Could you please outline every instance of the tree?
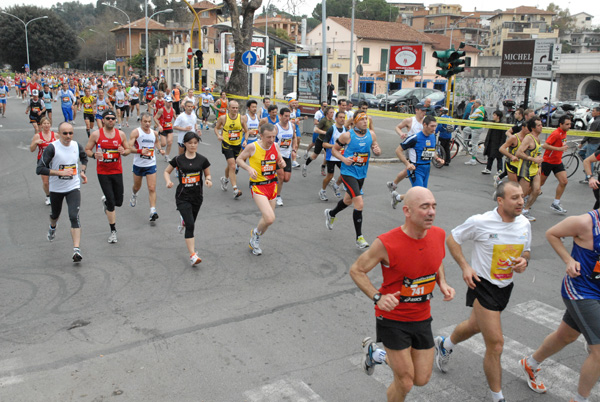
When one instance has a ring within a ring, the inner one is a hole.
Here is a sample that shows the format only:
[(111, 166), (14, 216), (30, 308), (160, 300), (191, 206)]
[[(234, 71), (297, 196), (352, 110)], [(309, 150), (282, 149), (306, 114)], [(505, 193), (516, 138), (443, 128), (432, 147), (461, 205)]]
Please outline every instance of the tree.
[[(235, 47), (235, 53), (233, 70), (229, 80), (225, 88), (226, 92), (242, 96), (248, 96), (248, 78), (247, 69), (242, 60), (243, 53), (251, 48), (254, 15), (256, 11), (262, 4), (262, 0), (241, 0), (241, 7), (238, 8), (235, 0), (224, 0), (228, 7), (231, 16), (232, 30), (232, 37)], [(243, 18), (240, 25), (240, 16)]]
[[(398, 14), (398, 8), (386, 2), (386, 0), (363, 0), (356, 2), (355, 16), (361, 19), (383, 21), (396, 21)], [(326, 7), (327, 17), (342, 17), (351, 18), (352, 10), (352, 0), (326, 0)], [(320, 22), (322, 20), (321, 15), (322, 6), (320, 2), (314, 9), (312, 13), (312, 17)]]
[[(5, 10), (26, 22), (32, 19), (47, 15), (47, 19), (35, 21), (28, 25), (29, 55), (32, 70), (40, 68), (48, 64), (73, 60), (79, 52), (80, 48), (75, 32), (56, 15), (52, 10), (31, 6), (16, 6)], [(0, 63), (10, 65), (15, 70), (24, 71), (24, 66), (27, 62), (25, 33), (23, 24), (15, 18), (5, 14), (0, 14), (0, 37), (3, 43), (0, 49)]]
[(571, 16), (568, 8), (564, 9), (564, 10), (559, 6), (554, 3), (550, 3), (547, 8), (547, 11), (550, 11), (556, 13), (552, 20), (552, 26), (559, 30), (559, 36), (568, 31), (572, 30), (575, 25), (575, 19)]

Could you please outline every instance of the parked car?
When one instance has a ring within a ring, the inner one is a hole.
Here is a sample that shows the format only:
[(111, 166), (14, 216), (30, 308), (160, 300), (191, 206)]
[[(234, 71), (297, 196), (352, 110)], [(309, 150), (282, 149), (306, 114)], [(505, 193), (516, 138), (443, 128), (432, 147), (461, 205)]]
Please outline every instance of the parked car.
[(402, 103), (406, 103), (413, 106), (417, 104), (420, 100), (437, 91), (429, 88), (405, 88), (397, 91), (387, 97), (380, 100), (378, 107), (381, 110), (398, 111), (398, 105)]
[(378, 107), (379, 99), (371, 93), (360, 92), (358, 93), (353, 93), (350, 97), (351, 102), (356, 106), (357, 106), (360, 101), (365, 101), (368, 103), (369, 107), (377, 108)]
[(435, 106), (445, 106), (446, 100), (446, 93), (438, 90), (434, 90), (431, 94), (427, 95), (420, 100), (422, 104), (428, 97), (431, 101), (431, 106), (435, 108)]
[[(288, 101), (292, 99), (297, 99), (296, 94), (296, 92), (292, 92), (290, 93), (289, 93), (284, 96), (284, 100)], [(338, 101), (338, 96), (336, 92), (334, 91), (333, 90), (332, 105), (337, 105)]]

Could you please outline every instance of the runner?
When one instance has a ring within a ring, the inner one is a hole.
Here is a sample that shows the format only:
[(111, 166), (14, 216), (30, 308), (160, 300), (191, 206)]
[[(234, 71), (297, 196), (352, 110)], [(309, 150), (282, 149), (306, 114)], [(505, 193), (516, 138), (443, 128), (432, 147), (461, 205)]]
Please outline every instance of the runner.
[[(337, 116), (334, 121), (334, 108), (330, 106), (327, 106), (324, 111), (325, 117), (321, 119), (317, 125), (314, 130), (318, 135), (316, 139), (313, 153), (307, 158), (305, 162), (302, 166), (302, 176), (305, 177), (307, 176), (307, 168), (309, 164), (317, 158), (323, 149), (323, 145), (326, 135), (328, 131), (334, 124), (337, 120)], [(338, 111), (336, 116), (342, 114), (346, 119), (346, 115), (345, 111)]]
[[(332, 149), (333, 155), (342, 161), (341, 172), (343, 182), (347, 192), (334, 209), (326, 209), (324, 213), (326, 218), (326, 227), (331, 231), (337, 214), (353, 203), (353, 218), (356, 236), (356, 246), (361, 249), (369, 247), (369, 243), (364, 238), (362, 234), (362, 212), (364, 204), (362, 187), (366, 178), (371, 152), (375, 155), (380, 155), (381, 151), (377, 142), (376, 135), (367, 128), (368, 122), (367, 115), (361, 112), (357, 114), (354, 120), (355, 127), (348, 132), (341, 135)], [(344, 148), (344, 155), (340, 152)]]
[[(174, 169), (178, 169), (179, 184), (176, 190), (175, 197), (177, 209), (181, 216), (181, 224), (179, 227), (180, 233), (185, 229), (185, 240), (190, 256), (190, 262), (192, 266), (199, 264), (202, 261), (195, 249), (195, 240), (194, 236), (195, 224), (196, 219), (203, 201), (203, 184), (202, 175), (204, 175), (204, 185), (208, 188), (212, 188), (212, 177), (210, 171), (210, 163), (207, 158), (197, 153), (197, 150), (200, 138), (195, 131), (190, 131), (185, 134), (182, 141), (185, 148), (185, 152), (173, 158), (169, 163), (164, 172), (164, 176), (167, 188), (172, 188), (173, 184), (170, 179), (170, 175)], [(186, 109), (193, 105), (186, 103)]]
[(539, 195), (541, 191), (540, 185), (541, 181), (540, 172), (539, 168), (543, 160), (541, 155), (539, 135), (541, 134), (543, 127), (540, 117), (533, 117), (527, 123), (527, 127), (530, 132), (523, 140), (515, 155), (522, 160), (521, 166), (518, 174), (521, 179), (520, 183), (524, 193), (528, 198), (527, 202), (523, 210), (523, 216), (532, 222), (537, 219), (531, 215), (530, 210)]
[[(41, 120), (41, 131), (33, 136), (30, 146), (30, 151), (33, 152), (37, 149), (38, 150), (37, 159), (38, 164), (42, 157), (43, 153), (47, 146), (58, 138), (51, 129), (51, 123), (48, 117), (43, 117)], [(43, 189), (46, 196), (45, 203), (46, 205), (50, 205), (49, 179), (49, 175), (41, 175)]]
[(276, 131), (277, 133), (275, 141), (279, 146), (279, 153), (285, 162), (285, 166), (278, 168), (277, 175), (278, 183), (277, 188), (276, 206), (283, 206), (283, 201), (281, 196), (283, 184), (290, 181), (292, 169), (291, 159), (292, 153), (297, 152), (295, 139), (296, 133), (294, 125), (290, 119), (290, 109), (283, 107), (279, 112), (279, 122), (275, 124)]
[(0, 78), (0, 109), (2, 113), (2, 117), (5, 118), (6, 106), (7, 102), (6, 101), (10, 93), (10, 90), (5, 81), (3, 78)]
[[(600, 272), (598, 268), (598, 255), (600, 255), (600, 214), (597, 209), (586, 214), (569, 217), (549, 229), (546, 234), (549, 243), (566, 265), (566, 273), (562, 283), (561, 294), (566, 310), (558, 329), (547, 336), (539, 348), (531, 355), (520, 360), (519, 364), (523, 371), (529, 387), (536, 393), (546, 393), (546, 388), (543, 382), (537, 378), (542, 362), (578, 339), (580, 334), (584, 335), (589, 353), (581, 367), (578, 388), (571, 402), (587, 402), (592, 389), (600, 377)], [(562, 240), (568, 237), (573, 237), (573, 246), (570, 255)]]
[[(133, 114), (133, 110), (135, 106), (136, 114), (136, 120), (139, 121), (140, 119), (140, 107), (139, 103), (140, 89), (138, 85), (138, 80), (134, 81), (132, 86), (129, 90), (128, 93), (130, 101), (131, 109), (131, 114)], [(123, 88), (122, 84), (120, 88)]]
[[(78, 85), (74, 78), (70, 78), (72, 79), (69, 79), (69, 84), (68, 88), (73, 94), (75, 98), (75, 100), (73, 103), (72, 108), (73, 120), (76, 118), (77, 111), (78, 109), (80, 96), (79, 91)], [(71, 124), (73, 124), (72, 120)]]
[[(154, 86), (152, 85), (152, 81), (148, 80), (146, 85), (143, 91), (143, 94), (147, 108), (147, 112), (151, 114), (152, 116), (153, 112), (152, 101), (156, 95), (156, 90)], [(138, 122), (140, 120), (140, 116), (138, 114), (137, 118)]]
[[(290, 120), (294, 126), (296, 135), (294, 145), (296, 150), (298, 150), (300, 146), (301, 140), (301, 131), (299, 127), (299, 122), (307, 119), (307, 116), (301, 116), (301, 111), (299, 108), (299, 104), (297, 100), (293, 99), (289, 101), (290, 111)], [(301, 165), (296, 161), (297, 157), (297, 151), (292, 153), (291, 160), (292, 164), (292, 168), (296, 169), (300, 168)]]
[(64, 122), (58, 126), (59, 140), (48, 145), (38, 163), (36, 171), (37, 175), (49, 176), (49, 187), (51, 203), (50, 225), (48, 231), (47, 237), (49, 241), (54, 241), (56, 234), (56, 226), (62, 210), (63, 199), (66, 199), (71, 227), (71, 234), (73, 242), (73, 262), (80, 262), (82, 258), (80, 247), (80, 228), (79, 213), (81, 196), (80, 195), (80, 182), (87, 183), (86, 171), (87, 165), (87, 156), (80, 144), (72, 140), (74, 132), (71, 124)]
[(278, 108), (276, 105), (270, 105), (268, 108), (268, 115), (260, 120), (259, 125), (259, 127), (267, 123), (273, 125), (273, 126), (279, 123)]
[(74, 93), (68, 88), (68, 84), (65, 82), (62, 83), (62, 89), (58, 91), (57, 97), (60, 98), (62, 111), (65, 121), (65, 122), (69, 122), (73, 124), (74, 115), (73, 114), (73, 107), (76, 101)]
[(97, 159), (97, 170), (98, 180), (104, 195), (101, 199), (105, 213), (107, 217), (111, 232), (108, 238), (108, 243), (117, 243), (116, 216), (116, 212), (115, 207), (121, 207), (123, 202), (124, 192), (121, 157), (128, 155), (131, 151), (124, 132), (114, 128), (116, 121), (116, 116), (114, 112), (110, 110), (103, 114), (104, 127), (91, 133), (85, 149), (88, 156)]
[(108, 110), (113, 108), (110, 100), (106, 99), (104, 93), (104, 89), (98, 87), (98, 98), (96, 99), (95, 106), (96, 106), (95, 117), (98, 128), (103, 128), (103, 113)]
[[(322, 102), (321, 107), (315, 114), (313, 120), (314, 126), (312, 138), (311, 142), (308, 146), (306, 152), (303, 157), (306, 161), (312, 154), (310, 152), (316, 144), (316, 141), (319, 135), (319, 134), (316, 130), (319, 123), (325, 116), (325, 111), (327, 107), (327, 102)], [(335, 115), (335, 110), (334, 113)]]
[(154, 126), (155, 129), (159, 128), (158, 127), (154, 121), (154, 116), (156, 116), (157, 112), (162, 109), (165, 105), (164, 92), (159, 90), (156, 94), (156, 97), (152, 100), (151, 104), (152, 108), (152, 114)]
[(327, 185), (331, 186), (337, 198), (341, 198), (340, 186), (342, 178), (340, 174), (336, 182), (334, 179), (334, 174), (336, 165), (340, 171), (341, 167), (341, 162), (339, 159), (332, 155), (332, 148), (342, 134), (347, 131), (344, 126), (345, 116), (345, 112), (339, 111), (335, 117), (335, 124), (330, 128), (328, 130), (323, 141), (323, 146), (326, 151), (325, 157), (327, 165), (327, 174), (322, 183), (322, 187), (319, 193), (320, 200), (324, 201), (328, 201), (326, 190)]
[[(418, 103), (415, 107), (415, 116), (405, 119), (396, 126), (395, 130), (403, 142), (407, 138), (423, 130), (423, 120), (426, 114), (426, 111), (422, 103)], [(389, 191), (392, 192), (396, 190), (399, 183), (408, 176), (408, 169), (404, 169), (398, 173), (398, 174), (394, 180), (386, 183)], [(408, 132), (401, 131), (406, 128)]]
[[(472, 308), (470, 317), (456, 326), (450, 337), (439, 336), (435, 338), (435, 357), (436, 367), (444, 373), (454, 346), (470, 338), (475, 334), (482, 333), (486, 348), (483, 366), (492, 397), (494, 402), (505, 402), (501, 387), (502, 377), (501, 356), (504, 342), (501, 324), (501, 313), (507, 306), (513, 287), (513, 273), (523, 273), (527, 267), (530, 256), (531, 236), (531, 226), (527, 219), (521, 216), (523, 205), (523, 191), (517, 183), (510, 181), (497, 186), (497, 208), (484, 214), (472, 216), (453, 230), (446, 243), (450, 252), (462, 271), (463, 277), (468, 287), (466, 298), (466, 305)], [(470, 265), (464, 256), (462, 245), (469, 240), (474, 241)]]
[(180, 110), (181, 90), (179, 84), (180, 83), (175, 83), (171, 92), (171, 97), (173, 100), (173, 107), (175, 111), (175, 117), (176, 117), (181, 113)]
[(41, 94), (41, 99), (43, 100), (46, 111), (45, 113), (48, 117), (50, 121), (51, 125), (52, 123), (52, 101), (56, 102), (56, 101), (48, 83), (47, 83), (43, 85), (43, 90)]
[[(600, 137), (596, 136), (584, 136), (579, 144), (579, 155), (585, 159), (593, 155), (600, 145)], [(592, 120), (587, 129), (587, 131), (594, 133), (600, 132), (600, 106), (596, 106), (591, 109), (591, 114)], [(583, 178), (585, 179), (579, 181), (580, 184), (589, 184), (587, 179)]]
[(209, 92), (209, 88), (207, 86), (204, 93), (201, 96), (202, 114), (202, 118), (201, 129), (204, 127), (208, 131), (208, 119), (210, 115), (210, 108), (214, 103), (214, 99), (213, 95)]
[(84, 121), (86, 125), (86, 132), (89, 139), (90, 136), (90, 131), (94, 128), (95, 118), (94, 108), (95, 109), (96, 98), (90, 94), (90, 89), (86, 87), (84, 90), (84, 96), (80, 99), (83, 105)]
[(242, 140), (242, 150), (248, 145), (258, 140), (258, 132), (260, 120), (257, 114), (257, 108), (258, 108), (256, 100), (249, 100), (246, 105), (247, 112), (246, 115), (247, 125), (248, 129), (247, 136), (245, 134)]
[(20, 94), (22, 99), (22, 103), (26, 103), (27, 87), (27, 79), (25, 75), (22, 75), (19, 82)]
[[(454, 128), (454, 125), (441, 123), (437, 125), (436, 132), (439, 142), (444, 150), (445, 156), (445, 161), (444, 166), (449, 166), (451, 160), (450, 149), (450, 145)], [(438, 112), (441, 118), (446, 118), (450, 119), (451, 117), (448, 115), (449, 111), (445, 106), (440, 107)]]
[[(193, 102), (188, 100), (184, 102), (184, 112), (178, 116), (173, 124), (173, 130), (177, 133), (178, 139), (178, 144), (179, 148), (178, 153), (180, 155), (184, 153), (186, 148), (183, 142), (184, 137), (186, 133), (192, 131), (198, 133), (201, 137), (201, 131), (197, 130), (197, 120), (195, 114), (193, 113), (194, 109), (194, 105)], [(166, 156), (169, 157), (171, 149), (167, 148)]]
[[(463, 128), (463, 134), (466, 139), (470, 139), (471, 143), (471, 147), (470, 151), (471, 155), (471, 159), (464, 164), (466, 165), (477, 165), (476, 156), (478, 148), (479, 138), (482, 132), (483, 132), (483, 128), (479, 127), (472, 127), (468, 126)], [(482, 105), (482, 101), (480, 99), (476, 99), (473, 105), (472, 110), (468, 118), (471, 121), (483, 121), (485, 116), (485, 109)]]
[(559, 213), (566, 214), (567, 210), (563, 208), (560, 202), (561, 197), (568, 183), (567, 173), (562, 162), (563, 151), (568, 150), (567, 141), (567, 132), (570, 128), (571, 124), (571, 119), (570, 115), (566, 114), (559, 118), (558, 122), (559, 126), (547, 139), (543, 146), (545, 150), (543, 157), (543, 161), (541, 165), (541, 173), (540, 188), (544, 185), (551, 172), (554, 174), (558, 182), (553, 203), (550, 205), (550, 209)]
[[(527, 124), (521, 125), (520, 131), (513, 135), (508, 136), (506, 142), (500, 147), (500, 151), (507, 159), (504, 170), (510, 181), (517, 182), (520, 180), (518, 173), (520, 171), (522, 160), (516, 156), (516, 152), (521, 145), (526, 135), (530, 133), (529, 129), (527, 128)], [(496, 186), (500, 183), (501, 179), (496, 182)]]
[[(436, 160), (439, 164), (444, 164), (444, 160), (438, 156), (436, 149), (436, 144), (435, 131), (438, 124), (434, 116), (426, 115), (423, 120), (423, 127), (421, 131), (406, 138), (396, 150), (396, 154), (400, 160), (406, 167), (407, 171), (410, 171), (409, 179), (413, 187), (417, 186), (427, 188), (430, 173), (431, 161)], [(395, 209), (398, 203), (402, 201), (405, 196), (400, 194), (394, 190), (391, 195), (392, 200), (391, 205)], [(409, 158), (407, 159), (404, 152), (408, 150)]]
[(39, 133), (39, 127), (40, 121), (44, 114), (46, 110), (43, 102), (39, 98), (39, 94), (38, 90), (34, 89), (31, 93), (31, 98), (25, 113), (27, 115), (29, 115), (29, 120), (33, 127), (35, 133)]
[(158, 111), (154, 118), (155, 123), (159, 129), (161, 147), (166, 147), (166, 153), (162, 152), (166, 162), (169, 162), (169, 157), (173, 140), (173, 126), (175, 119), (175, 109), (172, 107), (173, 101), (171, 97), (167, 96), (165, 99), (166, 105)]
[[(404, 209), (405, 224), (379, 236), (370, 248), (359, 257), (350, 268), (350, 275), (359, 288), (375, 303), (377, 342), (383, 343), (385, 351), (368, 337), (362, 341), (364, 352), (361, 366), (366, 374), (372, 375), (377, 364), (387, 363), (394, 373), (393, 380), (387, 391), (387, 401), (403, 401), (414, 386), (424, 386), (430, 381), (434, 359), (434, 341), (431, 326), (432, 319), (430, 302), (437, 281), (446, 302), (454, 298), (455, 290), (446, 283), (444, 268), (442, 262), (445, 255), (444, 239), (446, 234), (443, 229), (433, 226), (436, 210), (436, 202), (432, 192), (423, 188), (412, 188), (407, 193)], [(380, 289), (375, 288), (367, 275), (378, 264), (382, 265), (383, 283)], [(407, 254), (415, 257), (407, 260)]]
[(189, 89), (183, 101), (184, 104), (189, 101), (190, 101), (193, 103), (194, 109), (195, 111), (198, 105), (198, 99), (195, 97), (193, 89)]
[(220, 92), (220, 97), (214, 104), (215, 108), (217, 108), (217, 119), (225, 115), (228, 109), (228, 102), (227, 95), (225, 91)]
[(594, 209), (600, 208), (600, 175), (596, 178), (592, 176), (592, 164), (600, 160), (600, 151), (597, 150), (596, 152), (587, 158), (583, 162), (585, 176), (589, 186), (593, 191), (595, 199)]
[(158, 218), (156, 210), (156, 173), (157, 171), (155, 150), (157, 150), (164, 156), (164, 152), (160, 146), (158, 134), (151, 129), (152, 117), (149, 113), (142, 113), (141, 118), (141, 124), (139, 128), (133, 130), (130, 135), (129, 144), (130, 149), (135, 151), (133, 163), (133, 182), (132, 195), (130, 201), (130, 206), (135, 208), (137, 201), (138, 193), (142, 185), (142, 180), (145, 176), (149, 193), (150, 215), (149, 220), (153, 225)]
[(239, 199), (243, 192), (237, 188), (236, 166), (236, 159), (241, 151), (242, 136), (245, 136), (248, 131), (247, 124), (247, 116), (242, 116), (239, 112), (239, 106), (237, 101), (233, 100), (229, 104), (228, 112), (218, 118), (214, 128), (214, 132), (221, 143), (221, 147), (222, 153), (225, 157), (227, 164), (225, 168), (225, 175), (220, 178), (222, 191), (227, 191), (227, 186), (230, 180), (231, 182), (235, 199)]
[[(275, 221), (275, 199), (277, 195), (277, 172), (278, 168), (285, 168), (285, 162), (282, 157), (278, 146), (275, 142), (277, 130), (272, 124), (268, 123), (261, 126), (259, 130), (260, 139), (250, 144), (241, 152), (236, 161), (238, 165), (249, 173), (250, 179), (250, 190), (253, 198), (261, 214), (261, 217), (256, 228), (252, 229), (249, 244), (251, 252), (255, 255), (262, 255), (262, 250), (260, 247), (260, 238)], [(248, 158), (248, 164), (245, 162)]]
[(262, 106), (260, 115), (260, 119), (266, 118), (269, 114), (268, 110), (271, 104), (270, 98), (266, 97), (264, 97), (262, 101), (263, 106)]
[[(117, 86), (117, 90), (114, 94), (115, 98), (115, 102), (116, 114), (118, 118), (118, 125), (119, 129), (122, 128), (122, 122), (125, 114), (126, 108), (128, 112), (129, 107), (126, 103), (129, 97), (126, 91), (125, 92), (123, 86), (120, 82)], [(131, 93), (132, 87), (129, 92)], [(133, 104), (133, 99), (132, 102)], [(138, 107), (139, 109), (139, 104)]]

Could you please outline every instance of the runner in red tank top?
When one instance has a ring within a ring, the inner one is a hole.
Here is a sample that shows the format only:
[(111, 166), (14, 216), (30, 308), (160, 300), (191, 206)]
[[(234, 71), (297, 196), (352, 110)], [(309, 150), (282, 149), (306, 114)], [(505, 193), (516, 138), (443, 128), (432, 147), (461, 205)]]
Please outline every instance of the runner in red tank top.
[[(30, 145), (30, 151), (34, 153), (36, 149), (38, 150), (37, 161), (41, 159), (43, 153), (46, 147), (57, 139), (54, 132), (51, 129), (51, 125), (50, 120), (46, 117), (41, 118), (41, 132), (33, 135), (32, 141)], [(49, 176), (45, 175), (40, 175), (42, 180), (43, 188), (44, 192), (46, 195), (45, 204), (50, 206), (49, 183)]]
[[(404, 225), (378, 237), (366, 252), (361, 255), (351, 267), (350, 274), (355, 283), (375, 304), (377, 335), (377, 342), (383, 343), (385, 351), (368, 337), (364, 339), (362, 343), (365, 354), (362, 362), (362, 368), (368, 375), (372, 375), (376, 364), (387, 363), (394, 373), (393, 382), (388, 389), (388, 400), (403, 400), (414, 385), (423, 386), (429, 382), (434, 362), (434, 340), (431, 328), (430, 300), (437, 282), (446, 302), (452, 300), (456, 292), (446, 283), (444, 267), (442, 263), (445, 253), (445, 232), (440, 228), (433, 226), (436, 210), (436, 201), (430, 190), (422, 187), (413, 187), (407, 192), (403, 209), (406, 219)], [(367, 275), (378, 263), (382, 266), (383, 284), (379, 290), (374, 286)]]
[(165, 161), (169, 163), (169, 157), (173, 140), (173, 124), (175, 120), (175, 112), (173, 106), (173, 99), (169, 96), (164, 97), (165, 106), (158, 110), (154, 117), (154, 121), (160, 136), (161, 147), (166, 148), (165, 155)]
[(103, 114), (104, 127), (92, 133), (85, 148), (86, 154), (90, 157), (97, 159), (97, 172), (100, 185), (104, 195), (101, 200), (110, 226), (111, 233), (108, 239), (109, 243), (117, 243), (116, 218), (116, 214), (115, 207), (122, 206), (124, 196), (124, 192), (121, 157), (127, 155), (131, 152), (125, 133), (114, 128), (116, 121), (116, 114), (111, 109)]

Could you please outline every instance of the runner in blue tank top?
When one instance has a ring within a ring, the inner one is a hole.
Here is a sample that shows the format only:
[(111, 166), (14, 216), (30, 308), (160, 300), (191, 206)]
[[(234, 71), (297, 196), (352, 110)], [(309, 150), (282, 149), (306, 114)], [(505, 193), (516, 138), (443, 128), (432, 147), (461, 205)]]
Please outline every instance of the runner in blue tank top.
[(367, 172), (372, 149), (374, 155), (380, 155), (381, 151), (378, 145), (375, 134), (368, 129), (368, 118), (366, 114), (361, 112), (356, 115), (354, 119), (355, 127), (339, 137), (332, 150), (332, 154), (342, 162), (341, 169), (342, 180), (346, 188), (346, 193), (333, 210), (327, 209), (324, 212), (326, 219), (326, 227), (332, 231), (336, 215), (344, 209), (353, 204), (354, 208), (353, 217), (356, 236), (356, 244), (358, 248), (363, 249), (369, 247), (369, 243), (364, 238), (362, 234), (362, 226), (363, 194), (362, 189)]
[[(529, 388), (538, 393), (546, 393), (546, 387), (538, 377), (539, 366), (544, 360), (557, 353), (569, 344), (577, 340), (580, 334), (583, 334), (588, 346), (588, 355), (581, 368), (578, 389), (571, 401), (587, 401), (594, 386), (600, 377), (600, 213), (598, 209), (582, 215), (569, 217), (547, 230), (546, 236), (550, 244), (566, 265), (566, 274), (562, 282), (562, 297), (567, 309), (558, 328), (544, 340), (542, 344), (531, 356), (523, 358), (519, 363), (525, 375)], [(573, 237), (573, 247), (570, 255), (563, 243), (562, 238)]]

